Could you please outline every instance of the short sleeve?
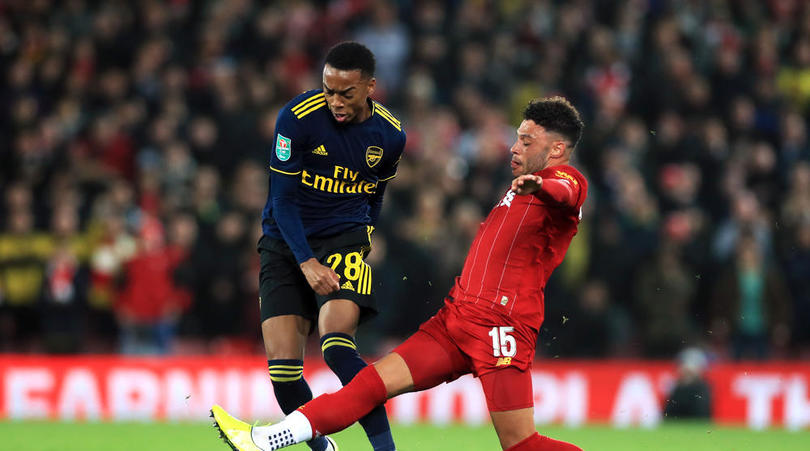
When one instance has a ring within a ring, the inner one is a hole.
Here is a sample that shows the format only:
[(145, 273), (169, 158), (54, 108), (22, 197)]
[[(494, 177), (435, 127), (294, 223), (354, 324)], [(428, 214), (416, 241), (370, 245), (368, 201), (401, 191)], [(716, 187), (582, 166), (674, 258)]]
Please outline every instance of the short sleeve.
[(580, 207), (584, 201), (587, 191), (587, 183), (583, 175), (578, 171), (572, 167), (565, 165), (559, 166), (546, 169), (550, 174), (544, 174), (544, 177), (560, 180), (568, 185), (573, 190), (576, 208)]
[(306, 147), (307, 149), (306, 135), (302, 130), (300, 122), (292, 113), (288, 107), (285, 107), (279, 114), (276, 125), (274, 140), (271, 151), (270, 160), (270, 169), (283, 174), (292, 175), (299, 174), (303, 168), (303, 157)]

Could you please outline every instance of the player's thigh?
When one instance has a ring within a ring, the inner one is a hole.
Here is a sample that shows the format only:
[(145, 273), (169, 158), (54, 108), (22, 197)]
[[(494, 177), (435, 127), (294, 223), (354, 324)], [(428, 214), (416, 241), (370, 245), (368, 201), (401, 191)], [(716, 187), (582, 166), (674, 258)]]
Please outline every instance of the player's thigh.
[(533, 413), (533, 408), (527, 408), (505, 411), (490, 412), (492, 422), (498, 436), (502, 449), (507, 449), (519, 443), (532, 435), (536, 432), (534, 424)]
[(297, 265), (294, 258), (288, 248), (284, 247), (276, 241), (270, 240), (265, 237), (260, 242), (259, 248), (261, 264), (259, 281), (260, 305), (262, 324), (262, 331), (266, 352), (269, 359), (288, 358), (303, 358), (303, 342), (312, 330), (314, 318), (317, 314), (317, 306), (315, 296)]
[(523, 440), (535, 432), (533, 417), (533, 396), (531, 376), (530, 370), (523, 370), (513, 367), (506, 367), (482, 374), (479, 378), (492, 419), (502, 445), (505, 449)]
[(479, 376), (489, 411), (493, 412), (510, 411), (533, 407), (533, 396), (531, 370), (523, 370), (513, 367), (503, 367), (503, 368), (488, 372)]

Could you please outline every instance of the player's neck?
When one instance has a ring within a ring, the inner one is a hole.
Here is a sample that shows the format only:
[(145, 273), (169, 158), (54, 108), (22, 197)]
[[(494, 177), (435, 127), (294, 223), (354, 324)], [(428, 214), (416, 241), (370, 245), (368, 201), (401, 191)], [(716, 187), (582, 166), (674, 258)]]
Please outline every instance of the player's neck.
[(355, 123), (360, 123), (364, 122), (370, 118), (372, 114), (371, 109), (367, 108), (362, 111), (362, 112), (358, 113)]
[(358, 113), (355, 123), (361, 123), (369, 119), (372, 115), (372, 101), (370, 98), (366, 98), (365, 107), (362, 111)]
[(550, 158), (543, 169), (545, 169), (554, 166), (565, 165), (569, 165), (570, 162), (570, 158), (564, 157), (562, 158)]

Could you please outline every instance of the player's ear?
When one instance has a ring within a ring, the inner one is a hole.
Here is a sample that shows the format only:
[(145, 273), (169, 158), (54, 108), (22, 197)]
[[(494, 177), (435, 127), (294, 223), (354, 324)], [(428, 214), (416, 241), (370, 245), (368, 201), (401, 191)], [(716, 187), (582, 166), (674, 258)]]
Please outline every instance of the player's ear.
[(368, 96), (370, 96), (374, 93), (376, 86), (376, 78), (372, 76), (368, 82)]
[(550, 157), (559, 158), (564, 156), (567, 148), (567, 143), (563, 140), (556, 140), (552, 143), (551, 148)]

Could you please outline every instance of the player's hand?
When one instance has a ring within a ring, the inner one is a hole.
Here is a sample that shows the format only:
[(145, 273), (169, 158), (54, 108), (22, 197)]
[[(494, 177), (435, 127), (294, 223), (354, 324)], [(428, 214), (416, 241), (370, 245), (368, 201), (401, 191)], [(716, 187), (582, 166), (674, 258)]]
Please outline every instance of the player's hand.
[(302, 272), (309, 284), (316, 293), (320, 295), (326, 295), (340, 289), (339, 280), (339, 276), (329, 267), (322, 265), (316, 258), (311, 258), (300, 264)]
[(526, 195), (531, 194), (539, 190), (542, 185), (543, 178), (539, 176), (531, 174), (528, 174), (519, 176), (512, 181), (511, 190), (512, 191), (519, 195)]

